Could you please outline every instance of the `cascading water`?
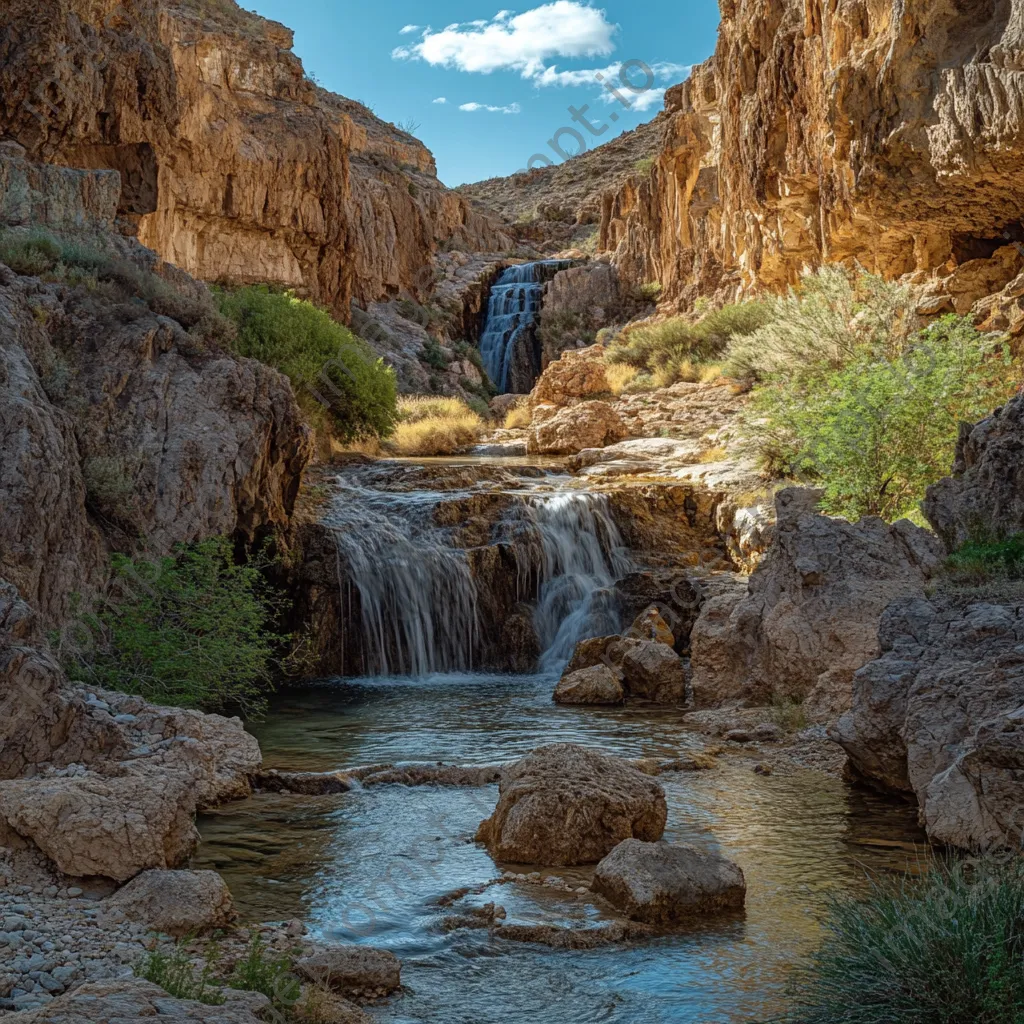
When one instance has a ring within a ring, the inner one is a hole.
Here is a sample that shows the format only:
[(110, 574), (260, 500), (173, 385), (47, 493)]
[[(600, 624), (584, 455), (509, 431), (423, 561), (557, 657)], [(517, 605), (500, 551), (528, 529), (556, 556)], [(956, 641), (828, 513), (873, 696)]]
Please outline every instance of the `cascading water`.
[(559, 271), (571, 265), (571, 260), (547, 260), (512, 266), (503, 271), (491, 289), (487, 315), (480, 341), (480, 349), (485, 368), (490, 378), (502, 393), (514, 391), (524, 393), (529, 391), (540, 370), (540, 362), (534, 335), (536, 323), (542, 305), (543, 285)]

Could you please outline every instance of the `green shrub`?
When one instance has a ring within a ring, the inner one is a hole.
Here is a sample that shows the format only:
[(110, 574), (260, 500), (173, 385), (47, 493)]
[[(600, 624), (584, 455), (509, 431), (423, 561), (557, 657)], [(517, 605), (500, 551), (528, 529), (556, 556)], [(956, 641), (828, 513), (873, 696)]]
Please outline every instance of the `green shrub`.
[(157, 950), (146, 954), (134, 969), (135, 975), (155, 984), (175, 998), (195, 1001), (209, 1005), (222, 1005), (225, 1001), (224, 996), (210, 981), (211, 966), (207, 965), (201, 972), (192, 967), (188, 953), (181, 945), (176, 945), (170, 954)]
[(86, 489), (86, 500), (92, 510), (102, 516), (121, 522), (131, 522), (136, 503), (133, 468), (129, 460), (121, 456), (94, 456), (85, 459), (82, 466), (83, 478)]
[(8, 266), (17, 274), (29, 276), (38, 276), (53, 270), (61, 260), (61, 248), (59, 242), (49, 233), (41, 231), (33, 231), (25, 233), (5, 232), (0, 235), (0, 261)]
[(89, 642), (60, 652), (71, 676), (86, 683), (141, 696), (155, 703), (214, 711), (237, 707), (252, 714), (264, 708), (274, 650), (287, 639), (274, 633), (271, 624), (278, 605), (258, 565), (235, 565), (229, 540), (217, 538), (180, 549), (175, 556), (152, 561), (113, 555), (110, 594), (100, 607), (82, 618)]
[(746, 429), (768, 475), (801, 478), (824, 488), (823, 511), (855, 520), (869, 514), (892, 520), (915, 512), (927, 486), (947, 473), (952, 462), (959, 422), (975, 422), (1014, 390), (1009, 355), (1000, 339), (979, 333), (969, 320), (950, 316), (934, 323), (890, 361), (883, 353), (885, 346), (867, 340), (840, 369), (833, 369), (834, 355), (774, 374), (754, 396)]
[(1006, 865), (990, 861), (935, 867), (925, 878), (874, 882), (867, 900), (836, 898), (832, 903), (821, 948), (797, 969), (794, 1007), (784, 1019), (789, 1024), (1024, 1024), (1024, 866), (1016, 859)]
[(645, 157), (635, 161), (634, 168), (640, 175), (648, 175), (654, 166), (654, 159), (651, 157)]
[(724, 374), (739, 379), (759, 380), (773, 373), (809, 365), (840, 368), (854, 358), (867, 354), (890, 359), (898, 354), (919, 329), (908, 289), (867, 273), (852, 275), (842, 267), (828, 266), (803, 275), (799, 288), (761, 303), (765, 322), (752, 331), (737, 331), (737, 340), (730, 344)]
[(991, 582), (1024, 580), (1024, 534), (1017, 534), (1001, 541), (976, 541), (965, 544), (948, 558), (945, 567), (945, 575), (955, 582), (971, 585), (979, 585)]
[(441, 346), (435, 339), (431, 337), (422, 346), (419, 357), (421, 361), (430, 367), (436, 370), (446, 371), (449, 365), (449, 360)]
[(273, 955), (266, 947), (258, 932), (252, 935), (244, 958), (236, 963), (228, 983), (231, 988), (261, 993), (271, 1000), (276, 1008), (288, 1010), (298, 1001), (301, 993), (300, 981), (292, 974), (293, 958)]
[(654, 281), (639, 285), (636, 289), (637, 299), (648, 302), (657, 302), (661, 295), (663, 290), (660, 282)]
[(375, 356), (369, 346), (323, 310), (288, 293), (275, 293), (265, 286), (249, 286), (232, 292), (219, 292), (220, 311), (238, 326), (234, 348), (240, 355), (255, 358), (282, 371), (291, 380), (301, 406), (316, 426), (326, 425), (342, 441), (369, 436), (388, 436), (395, 425), (397, 390), (394, 371)]

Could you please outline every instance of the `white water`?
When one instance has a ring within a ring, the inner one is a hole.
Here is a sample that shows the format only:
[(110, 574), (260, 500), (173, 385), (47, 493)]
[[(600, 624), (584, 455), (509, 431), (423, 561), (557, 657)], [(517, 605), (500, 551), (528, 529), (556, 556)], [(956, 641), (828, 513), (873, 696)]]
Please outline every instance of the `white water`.
[[(339, 588), (354, 585), (359, 595), (368, 675), (422, 677), (437, 672), (472, 671), (481, 642), (477, 587), (464, 550), (452, 546), (451, 530), (435, 526), (432, 513), (439, 502), (456, 496), (432, 492), (394, 493), (344, 482), (326, 521), (334, 530), (338, 552)], [(542, 653), (540, 671), (557, 674), (568, 661), (579, 639), (615, 633), (620, 626), (613, 584), (634, 567), (609, 510), (607, 495), (575, 491), (559, 492), (515, 495), (515, 502), (495, 530), (494, 541), (512, 545), (519, 567), (518, 591), (523, 600), (536, 598), (534, 622)]]
[(523, 264), (506, 268), (492, 287), (488, 305), (488, 311), (480, 343), (480, 349), (485, 368), (491, 380), (503, 394), (509, 390), (511, 365), (518, 345), (526, 333), (532, 330), (537, 320), (541, 307), (544, 282), (558, 270), (571, 265), (568, 261), (549, 260)]

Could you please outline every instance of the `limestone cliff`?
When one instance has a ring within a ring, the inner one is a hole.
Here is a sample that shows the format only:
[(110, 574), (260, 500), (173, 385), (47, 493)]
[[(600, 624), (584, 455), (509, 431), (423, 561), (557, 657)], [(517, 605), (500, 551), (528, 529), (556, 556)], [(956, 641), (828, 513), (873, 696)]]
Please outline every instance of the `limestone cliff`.
[(306, 77), (300, 60), (291, 52), (292, 31), (244, 11), (228, 0), (7, 0), (0, 18), (0, 132), (26, 146), (31, 158), (72, 167), (117, 169), (125, 183), (119, 213), (160, 256), (205, 281), (268, 282), (291, 287), (348, 317), (352, 299), (364, 304), (403, 292), (420, 298), (433, 284), (429, 257), (442, 243), (470, 250), (505, 250), (511, 244), (492, 222), (438, 182), (431, 153), (412, 136), (378, 119), (364, 106), (326, 92)]
[[(1024, 262), (1012, 243), (1023, 237), (1024, 187), (1019, 171), (1024, 143), (1020, 114), (1024, 97), (1024, 4), (1019, 0), (944, 0), (923, 5), (884, 0), (720, 0), (722, 19), (716, 53), (683, 84), (667, 92), (663, 147), (649, 175), (636, 175), (604, 200), (600, 248), (611, 249), (626, 281), (660, 281), (668, 307), (687, 308), (700, 296), (734, 297), (761, 287), (777, 290), (791, 283), (804, 265), (853, 260), (888, 277), (908, 276), (927, 296), (926, 311), (967, 311), (978, 298), (998, 291), (1018, 275)], [(1003, 327), (1022, 321), (1016, 287), (1004, 299), (1015, 309), (993, 324)]]

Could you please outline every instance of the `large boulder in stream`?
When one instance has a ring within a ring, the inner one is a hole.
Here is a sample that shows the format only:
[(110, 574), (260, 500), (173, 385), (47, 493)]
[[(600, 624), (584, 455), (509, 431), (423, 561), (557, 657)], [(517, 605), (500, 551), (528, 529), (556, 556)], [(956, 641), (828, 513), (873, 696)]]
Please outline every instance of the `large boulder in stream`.
[(504, 770), (499, 785), (499, 800), (493, 814), (480, 825), (476, 838), (487, 845), (493, 857), (500, 862), (542, 864), (551, 866), (596, 863), (624, 839), (635, 838), (651, 841), (661, 838), (668, 813), (662, 786), (627, 761), (572, 744), (553, 744), (536, 750)]
[[(589, 638), (579, 642), (556, 690), (555, 700), (565, 703), (606, 703), (610, 701), (584, 700), (562, 700), (560, 696), (580, 692), (580, 682), (592, 683), (611, 676), (617, 679), (624, 695), (669, 704), (679, 703), (684, 699), (686, 682), (683, 662), (668, 643), (631, 636), (614, 636)], [(593, 674), (584, 677), (585, 671)]]
[(622, 703), (625, 693), (618, 677), (611, 668), (603, 664), (599, 664), (563, 675), (556, 687), (553, 698), (556, 703), (571, 705), (605, 705)]
[(618, 414), (610, 405), (602, 401), (587, 401), (542, 415), (541, 408), (535, 411), (534, 421), (527, 439), (527, 452), (533, 454), (569, 455), (578, 453), (586, 448), (601, 448), (622, 440), (628, 436), (628, 431)]
[(128, 920), (144, 924), (157, 931), (176, 937), (228, 927), (236, 917), (230, 892), (222, 877), (215, 871), (164, 870), (154, 869), (145, 871), (130, 881), (104, 903), (105, 911), (121, 912)]
[(346, 996), (360, 998), (376, 998), (388, 995), (400, 987), (400, 962), (391, 951), (364, 946), (347, 945), (327, 948), (295, 963), (295, 970), (301, 977)]
[(632, 919), (655, 925), (667, 925), (686, 920), (696, 915), (741, 909), (745, 901), (746, 886), (743, 872), (735, 863), (720, 855), (699, 850), (692, 846), (662, 842), (652, 843), (629, 839), (620, 844), (597, 865), (591, 888)]

